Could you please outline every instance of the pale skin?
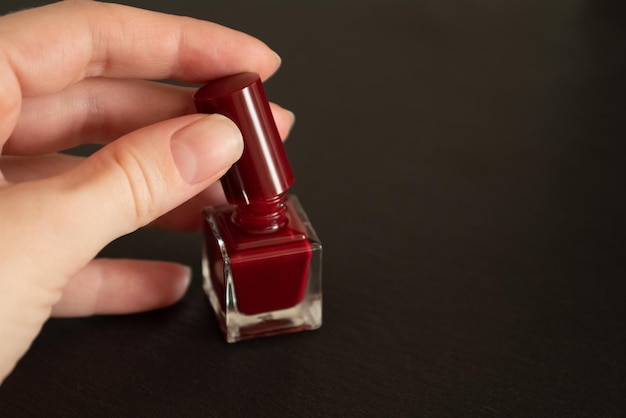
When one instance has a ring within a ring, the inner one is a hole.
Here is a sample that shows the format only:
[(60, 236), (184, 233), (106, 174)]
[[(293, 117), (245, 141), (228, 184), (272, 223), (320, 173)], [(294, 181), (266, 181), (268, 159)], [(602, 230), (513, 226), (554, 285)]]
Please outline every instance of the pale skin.
[[(72, 0), (0, 17), (0, 383), (13, 370), (49, 317), (132, 313), (163, 307), (180, 300), (190, 282), (190, 268), (167, 261), (93, 258), (111, 241), (148, 224), (177, 229), (192, 229), (198, 227), (201, 207), (224, 200), (216, 181), (240, 156), (244, 145), (237, 127), (222, 115), (196, 115), (191, 98), (193, 89), (148, 80), (176, 79), (194, 84), (241, 71), (256, 71), (265, 80), (277, 70), (281, 60), (267, 45), (252, 37), (210, 22), (146, 11), (118, 5)], [(57, 152), (82, 143), (107, 144), (89, 158), (70, 157)], [(294, 119), (292, 113), (274, 104), (272, 110), (282, 137), (286, 137)]]

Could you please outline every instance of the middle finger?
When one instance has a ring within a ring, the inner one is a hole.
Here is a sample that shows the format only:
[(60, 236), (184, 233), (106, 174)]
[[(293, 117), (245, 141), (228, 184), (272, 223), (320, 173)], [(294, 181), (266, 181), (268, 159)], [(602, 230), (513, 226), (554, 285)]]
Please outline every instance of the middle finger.
[(85, 143), (103, 144), (122, 136), (130, 132), (153, 123), (190, 113), (194, 111), (191, 99), (191, 89), (162, 83), (139, 80), (125, 80), (101, 78), (85, 79), (55, 94), (24, 99), (18, 122), (3, 150), (4, 154), (25, 155), (47, 153), (70, 148)]
[[(153, 81), (98, 78), (90, 78), (75, 84), (58, 93), (24, 99), (18, 122), (3, 149), (3, 154), (28, 155), (56, 152), (83, 144), (105, 144), (135, 130), (160, 121), (196, 112), (192, 98), (195, 88), (178, 86)], [(293, 114), (277, 105), (270, 104), (281, 138), (286, 138), (293, 123)]]

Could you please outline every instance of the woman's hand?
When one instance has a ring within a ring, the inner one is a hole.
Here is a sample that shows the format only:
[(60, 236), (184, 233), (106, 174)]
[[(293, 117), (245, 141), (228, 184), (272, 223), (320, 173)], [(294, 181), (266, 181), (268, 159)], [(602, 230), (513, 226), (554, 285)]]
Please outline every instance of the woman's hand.
[[(243, 147), (240, 133), (232, 122), (220, 115), (195, 115), (190, 89), (148, 80), (174, 79), (198, 84), (223, 75), (252, 70), (267, 78), (279, 67), (280, 59), (265, 44), (247, 35), (212, 23), (110, 4), (86, 1), (68, 1), (0, 17), (0, 240), (0, 382), (8, 375), (51, 314), (69, 316), (102, 313), (127, 313), (156, 308), (173, 303), (183, 295), (191, 275), (188, 267), (161, 261), (94, 259), (95, 255), (112, 240), (152, 222), (171, 227), (192, 229), (199, 223), (199, 207), (222, 198), (219, 187), (209, 187), (239, 158)], [(56, 153), (83, 143), (101, 143), (107, 145), (86, 159)], [(273, 112), (282, 135), (286, 136), (293, 121), (291, 113), (273, 104)]]

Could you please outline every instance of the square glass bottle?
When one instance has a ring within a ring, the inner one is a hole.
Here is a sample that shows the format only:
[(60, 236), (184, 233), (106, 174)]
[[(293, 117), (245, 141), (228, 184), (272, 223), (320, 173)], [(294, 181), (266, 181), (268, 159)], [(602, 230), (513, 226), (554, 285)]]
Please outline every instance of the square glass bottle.
[(287, 193), (294, 179), (259, 76), (255, 73), (242, 73), (212, 81), (199, 89), (194, 98), (198, 111), (206, 113), (221, 113), (235, 122), (242, 133), (244, 144), (243, 155), (220, 180), (229, 204), (204, 209), (204, 237), (203, 270), (204, 286), (227, 342), (235, 342), (247, 339), (320, 328), (322, 321), (321, 272), (321, 244), (297, 198)]
[(232, 342), (264, 336), (315, 329), (321, 327), (321, 244), (296, 196), (288, 196), (286, 203), (287, 223), (281, 229), (270, 234), (251, 234), (241, 230), (233, 221), (237, 206), (228, 205), (206, 208), (204, 221), (205, 237), (203, 260), (204, 287), (227, 341)]

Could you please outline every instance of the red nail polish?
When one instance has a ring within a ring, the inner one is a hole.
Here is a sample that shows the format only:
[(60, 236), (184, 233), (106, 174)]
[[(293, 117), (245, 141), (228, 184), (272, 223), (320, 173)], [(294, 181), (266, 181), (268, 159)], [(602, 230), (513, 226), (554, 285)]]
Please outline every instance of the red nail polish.
[(256, 73), (242, 73), (212, 81), (198, 90), (194, 97), (198, 111), (204, 113), (219, 113), (228, 117), (237, 124), (243, 135), (244, 149), (242, 156), (220, 180), (229, 204), (204, 209), (204, 247), (203, 262), (204, 287), (228, 342), (319, 328), (321, 324), (321, 244), (297, 198), (286, 193), (295, 180), (259, 77)]

